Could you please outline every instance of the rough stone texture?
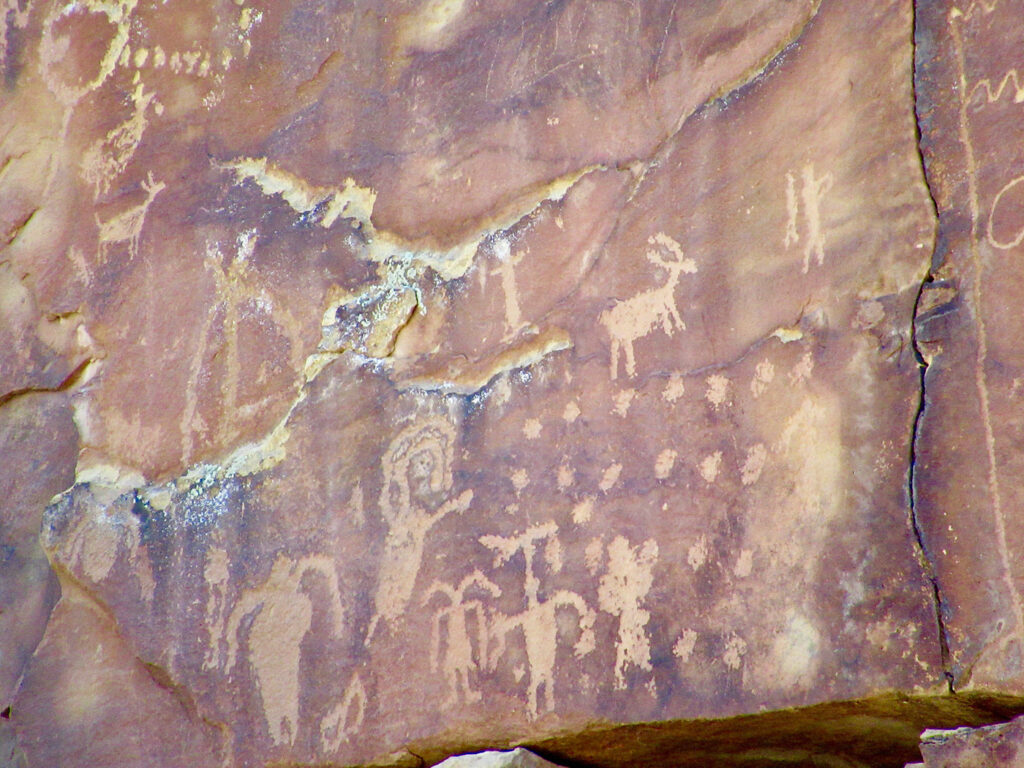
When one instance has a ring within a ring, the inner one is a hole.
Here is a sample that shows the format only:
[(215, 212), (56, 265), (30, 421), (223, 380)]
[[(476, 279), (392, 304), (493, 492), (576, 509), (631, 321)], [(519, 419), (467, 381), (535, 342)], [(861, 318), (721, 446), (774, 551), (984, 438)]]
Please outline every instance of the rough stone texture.
[(83, 595), (74, 587), (65, 585), (62, 598), (52, 615), (45, 636), (32, 661), (16, 706), (20, 745), (32, 766), (100, 765), (179, 766), (186, 755), (188, 764), (202, 767), (220, 765), (215, 757), (219, 742), (215, 728), (198, 717), (158, 669), (150, 668), (135, 658), (108, 615), (88, 596)]
[(928, 178), (940, 213), (941, 237), (932, 269), (934, 281), (924, 287), (917, 322), (917, 339), (928, 366), (925, 380), (927, 396), (919, 440), (916, 496), (924, 544), (937, 576), (954, 684), (960, 689), (1004, 690), (1019, 693), (1024, 687), (1024, 609), (1020, 592), (1024, 527), (1019, 511), (1024, 501), (1021, 402), (1024, 362), (1017, 314), (1023, 273), (1019, 261), (1024, 223), (1023, 197), (1024, 145), (1020, 140), (1023, 92), (1017, 70), (1023, 34), (1020, 2), (922, 3), (918, 24), (918, 104)]
[[(967, 36), (928, 33), (951, 12), (933, 3), (918, 20), (919, 101), (942, 236), (922, 170), (914, 118), (913, 13), (910, 0), (671, 2), (299, 2), (7, 2), (2, 22), (0, 134), (0, 418), (5, 425), (0, 490), (9, 489), (13, 565), (0, 561), (0, 596), (16, 605), (17, 632), (0, 634), (0, 683), (28, 765), (218, 765), (410, 763), (478, 745), (536, 742), (593, 764), (659, 763), (617, 725), (738, 716), (791, 707), (862, 702), (755, 728), (727, 759), (806, 765), (834, 748), (860, 762), (914, 740), (916, 726), (990, 722), (1013, 704), (948, 698), (947, 672), (984, 690), (1024, 693), (1011, 641), (1023, 631), (1010, 563), (1016, 545), (998, 486), (996, 430), (1015, 423), (987, 391), (985, 316), (1007, 298), (979, 292), (981, 219), (963, 212), (960, 123), (947, 94)], [(944, 515), (981, 521), (961, 554)], [(1006, 6), (987, 4), (962, 11), (971, 36)], [(1007, 350), (990, 375), (1012, 376), (1012, 315), (1000, 315)], [(978, 592), (973, 557), (995, 541), (999, 552)], [(724, 765), (698, 738), (683, 764)], [(886, 734), (884, 746), (849, 747), (858, 726)], [(1013, 219), (993, 223), (996, 248), (1016, 239)], [(42, 519), (42, 544), (60, 582), (61, 600), (33, 539)], [(818, 723), (813, 750), (784, 741)], [(928, 363), (923, 419), (919, 357)]]
[(488, 751), (455, 756), (447, 759), (438, 765), (446, 768), (550, 768), (554, 765), (533, 753), (521, 748), (507, 751)]
[(923, 768), (1016, 768), (1024, 763), (1024, 720), (1018, 718), (1008, 723), (978, 728), (963, 728), (952, 730), (929, 730), (922, 733), (921, 750), (924, 759)]
[(0, 768), (27, 768), (28, 764), (24, 753), (17, 744), (17, 737), (14, 727), (7, 718), (0, 718)]
[[(920, 759), (920, 734), (928, 728), (949, 728), (943, 724), (975, 725), (1008, 720), (1020, 707), (1019, 699), (972, 695), (917, 697), (890, 694), (866, 701), (833, 703), (713, 720), (663, 722), (595, 729), (530, 744), (530, 749), (561, 765), (601, 765), (618, 768), (641, 765), (653, 768), (776, 768), (780, 766), (863, 768), (902, 767), (905, 763)], [(436, 759), (429, 750), (415, 751), (429, 760)]]
[(4, 465), (0, 477), (0, 496), (3, 513), (0, 517), (0, 669), (0, 710), (10, 705), (28, 660), (43, 634), (50, 612), (59, 596), (59, 585), (38, 540), (44, 509), (52, 497), (73, 481), (78, 439), (65, 394), (25, 393), (0, 406), (0, 451)]

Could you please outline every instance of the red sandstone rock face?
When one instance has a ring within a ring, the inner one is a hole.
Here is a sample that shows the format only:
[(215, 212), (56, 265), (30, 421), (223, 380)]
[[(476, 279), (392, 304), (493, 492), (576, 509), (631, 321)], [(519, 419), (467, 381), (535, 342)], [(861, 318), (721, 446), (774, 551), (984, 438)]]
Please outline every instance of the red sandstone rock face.
[(133, 654), (109, 616), (91, 597), (80, 594), (75, 586), (64, 583), (62, 599), (51, 616), (44, 639), (37, 650), (17, 701), (20, 743), (31, 765), (114, 765), (177, 766), (186, 758), (189, 765), (212, 766), (220, 764), (215, 758), (220, 745), (215, 726), (201, 720), (187, 705), (187, 698), (177, 696), (158, 668), (149, 668)]
[[(295, 396), (329, 296), (365, 294), (376, 263), (410, 251), (422, 254), (412, 271), (434, 265), (446, 281), (465, 274), (480, 243), (517, 222), (594, 166), (625, 166), (650, 156), (699, 104), (756, 73), (805, 24), (814, 4), (749, 2), (681, 11), (667, 1), (644, 9), (624, 3), (470, 5), (438, 3), (308, 9), (203, 3), (175, 10), (131, 1), (112, 6), (40, 4), (10, 16), (5, 58), (12, 96), (3, 103), (8, 166), (5, 196), (16, 202), (8, 259), (35, 278), (35, 297), (45, 314), (80, 310), (105, 371), (93, 388), (83, 420), (84, 463), (121, 463), (162, 479), (264, 434), (285, 415)], [(394, 292), (420, 282), (404, 265), (390, 277)]]
[[(118, 759), (125, 765), (172, 765), (183, 748), (193, 764), (357, 763), (397, 756), (409, 744), (537, 739), (588, 725), (731, 715), (898, 691), (936, 694), (946, 687), (932, 592), (909, 518), (908, 465), (920, 394), (910, 321), (935, 243), (935, 220), (915, 141), (910, 2), (553, 3), (199, 4), (122, 3), (16, 5), (6, 15), (3, 157), (3, 308), (14, 341), (3, 355), (4, 391), (64, 388), (73, 402), (80, 449), (74, 485), (47, 510), (42, 541), (65, 589), (14, 702), (21, 747), (33, 765), (98, 765), (109, 759), (113, 737), (154, 721), (157, 730)], [(941, 490), (939, 447), (919, 464), (917, 513), (929, 536), (937, 524), (924, 483)], [(924, 436), (940, 424), (942, 363), (932, 363)], [(15, 644), (24, 657), (35, 646), (43, 618)], [(935, 361), (942, 358), (921, 324), (918, 342)], [(72, 479), (47, 472), (46, 498)], [(982, 628), (968, 606), (956, 632)], [(922, 307), (946, 296), (933, 283)], [(1008, 615), (1000, 602), (979, 616)]]
[(28, 660), (42, 636), (50, 612), (59, 596), (57, 580), (38, 541), (43, 510), (52, 496), (73, 481), (77, 438), (65, 394), (28, 393), (11, 399), (0, 408), (0, 445), (4, 458), (3, 471), (0, 475), (0, 496), (3, 500), (3, 514), (0, 520), (0, 605), (0, 699), (6, 707), (13, 697)]
[(954, 677), (957, 687), (1019, 692), (1024, 678), (1024, 617), (1020, 592), (1022, 528), (1018, 511), (1022, 502), (1019, 399), (1024, 361), (1019, 343), (1017, 311), (1021, 270), (1015, 259), (1020, 254), (1024, 220), (1020, 203), (1024, 147), (1019, 140), (1022, 91), (1016, 69), (1021, 40), (1020, 3), (942, 3), (922, 8), (917, 36), (921, 63), (918, 89), (928, 175), (940, 213), (941, 238), (933, 269), (936, 281), (925, 287), (918, 317), (918, 340), (927, 359), (927, 405), (922, 422), (917, 492), (924, 541), (938, 579)]

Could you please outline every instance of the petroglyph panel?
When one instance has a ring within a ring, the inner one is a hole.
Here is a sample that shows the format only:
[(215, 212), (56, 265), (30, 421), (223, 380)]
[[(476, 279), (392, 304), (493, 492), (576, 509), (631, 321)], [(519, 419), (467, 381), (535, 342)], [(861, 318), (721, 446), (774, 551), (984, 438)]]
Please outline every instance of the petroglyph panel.
[[(908, 0), (694, 3), (380, 3), (372, 8), (177, 1), (175, 7), (127, 1), (9, 8), (3, 22), (8, 100), (0, 100), (1, 158), (0, 309), (16, 320), (18, 381), (67, 390), (80, 442), (74, 484), (47, 508), (41, 540), (63, 586), (93, 607), (67, 604), (20, 697), (40, 724), (57, 719), (75, 621), (97, 639), (116, 634), (122, 668), (144, 670), (182, 705), (181, 723), (210, 723), (211, 758), (223, 765), (363, 764), (473, 741), (539, 739), (585, 725), (716, 717), (897, 691), (937, 693), (945, 685), (931, 589), (909, 521), (907, 467), (921, 381), (909, 322), (933, 247), (933, 220), (914, 139)], [(978, 215), (976, 230), (995, 253), (1016, 249), (1019, 169), (1009, 165)], [(1009, 61), (970, 97), (981, 111), (1017, 98)], [(60, 759), (74, 766), (71, 729), (61, 731)], [(54, 753), (25, 727), (37, 762)]]

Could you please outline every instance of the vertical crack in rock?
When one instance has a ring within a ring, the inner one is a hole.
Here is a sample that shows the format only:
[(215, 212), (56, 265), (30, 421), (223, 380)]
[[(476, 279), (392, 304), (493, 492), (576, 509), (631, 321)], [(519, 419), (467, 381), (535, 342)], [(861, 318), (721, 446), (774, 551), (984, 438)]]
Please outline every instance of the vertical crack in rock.
[(916, 473), (921, 424), (927, 405), (927, 377), (928, 363), (918, 345), (916, 329), (916, 317), (922, 295), (927, 285), (934, 281), (930, 270), (919, 287), (913, 306), (911, 321), (911, 343), (919, 374), (919, 387), (917, 408), (913, 417), (907, 478), (908, 482), (909, 516), (917, 546), (918, 557), (932, 588), (943, 672), (951, 693), (956, 693), (953, 686), (954, 678), (951, 668), (947, 634), (943, 614), (943, 603), (939, 581), (934, 565), (929, 557), (918, 518), (916, 486), (917, 478)]
[(934, 249), (938, 249), (939, 227), (938, 207), (925, 170), (925, 163), (921, 145), (923, 129), (918, 108), (918, 57), (917, 44), (918, 0), (913, 3), (912, 48), (912, 88), (915, 114), (916, 142), (922, 179), (936, 224), (935, 245), (929, 259), (928, 269), (917, 291), (913, 305), (910, 320), (910, 338), (919, 377), (918, 403), (913, 417), (907, 476), (910, 522), (917, 545), (917, 554), (926, 576), (931, 584), (943, 671), (950, 693), (955, 693), (954, 678), (951, 665), (947, 630), (944, 619), (942, 593), (937, 573), (926, 546), (918, 515), (916, 486), (917, 478), (918, 446), (923, 418), (927, 407), (927, 376), (929, 364), (919, 345), (917, 333), (917, 320), (923, 295), (928, 285), (934, 282)]
[[(12, 224), (4, 236), (3, 246), (11, 246), (15, 242), (28, 226), (39, 210), (38, 206), (14, 222)], [(8, 165), (5, 162), (4, 168)], [(1, 174), (3, 169), (0, 169)]]

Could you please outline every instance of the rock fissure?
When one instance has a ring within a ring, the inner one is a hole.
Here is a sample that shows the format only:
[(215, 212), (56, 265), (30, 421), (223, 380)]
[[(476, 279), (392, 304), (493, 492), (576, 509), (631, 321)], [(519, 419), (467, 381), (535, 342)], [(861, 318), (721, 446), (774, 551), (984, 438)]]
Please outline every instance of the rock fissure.
[[(1024, 709), (1024, 698), (979, 694), (921, 696), (886, 694), (864, 699), (827, 703), (748, 715), (702, 720), (679, 720), (618, 726), (590, 724), (570, 733), (543, 740), (481, 740), (448, 745), (408, 744), (404, 752), (432, 766), (453, 755), (521, 746), (566, 768), (628, 768), (637, 764), (657, 768), (753, 768), (802, 768), (806, 766), (839, 765), (855, 768), (901, 768), (920, 759), (919, 735), (927, 729), (947, 729), (1007, 723)], [(398, 768), (421, 768), (421, 764), (398, 758), (391, 763)]]
[(11, 246), (15, 242), (28, 226), (39, 211), (39, 208), (35, 208), (12, 223), (4, 235), (4, 246)]
[[(176, 701), (191, 721), (203, 724), (218, 736), (220, 743), (215, 745), (214, 749), (226, 758), (231, 754), (232, 733), (228, 723), (215, 719), (201, 709), (187, 685), (175, 680), (168, 670), (156, 663), (147, 661), (135, 654), (135, 658), (156, 686), (165, 691)], [(224, 764), (230, 764), (227, 759)]]
[(737, 355), (728, 360), (706, 364), (701, 366), (672, 373), (661, 371), (652, 373), (651, 377), (664, 377), (668, 375), (673, 375), (684, 378), (690, 378), (729, 370), (744, 363), (773, 340), (777, 340), (781, 345), (802, 340), (813, 334), (803, 332), (801, 327), (805, 316), (806, 307), (792, 325), (780, 326), (768, 333), (761, 336), (747, 346)]
[(950, 693), (956, 693), (949, 651), (948, 632), (945, 622), (941, 587), (934, 565), (928, 551), (919, 519), (917, 488), (918, 450), (922, 422), (927, 408), (927, 373), (929, 364), (917, 343), (916, 324), (917, 312), (925, 287), (934, 281), (930, 272), (919, 288), (914, 304), (913, 316), (911, 320), (911, 342), (919, 378), (919, 390), (917, 407), (913, 416), (907, 475), (909, 512), (909, 520), (915, 539), (918, 559), (931, 586), (943, 671)]
[(935, 251), (938, 247), (938, 206), (925, 169), (925, 160), (922, 149), (922, 129), (919, 112), (917, 39), (919, 18), (918, 1), (914, 1), (913, 8), (912, 44), (913, 48), (911, 82), (914, 99), (914, 118), (915, 136), (921, 179), (930, 206), (935, 228), (933, 252), (929, 256), (928, 269), (917, 290), (910, 317), (910, 339), (918, 375), (918, 402), (912, 419), (907, 472), (907, 493), (909, 509), (909, 520), (916, 544), (918, 558), (931, 587), (943, 671), (950, 694), (955, 694), (955, 677), (952, 669), (941, 584), (933, 561), (929, 554), (919, 516), (917, 485), (918, 477), (919, 444), (923, 420), (928, 406), (927, 386), (929, 361), (918, 343), (918, 318), (925, 289), (934, 282), (933, 268)]
[(60, 382), (54, 387), (27, 387), (9, 391), (0, 395), (0, 408), (16, 398), (35, 393), (69, 392), (76, 389), (91, 377), (93, 366), (100, 364), (99, 359), (90, 357), (83, 360)]

